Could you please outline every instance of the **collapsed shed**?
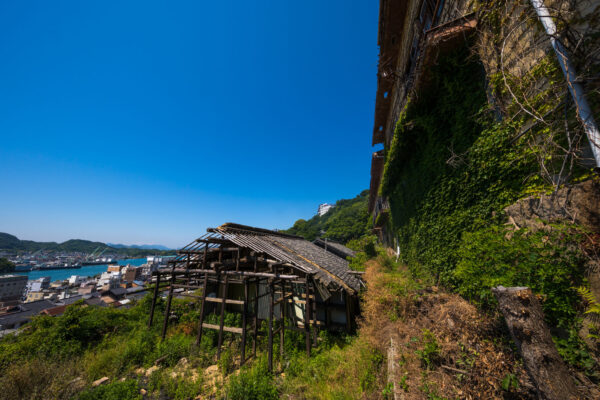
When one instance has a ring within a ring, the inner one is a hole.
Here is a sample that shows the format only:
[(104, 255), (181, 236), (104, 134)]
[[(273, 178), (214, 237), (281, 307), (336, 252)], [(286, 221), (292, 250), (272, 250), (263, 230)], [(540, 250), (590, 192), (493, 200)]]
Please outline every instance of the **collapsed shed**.
[[(200, 343), (204, 329), (218, 330), (217, 357), (220, 357), (224, 331), (241, 335), (241, 363), (245, 362), (248, 334), (252, 337), (252, 350), (255, 355), (259, 327), (263, 320), (267, 322), (269, 368), (272, 368), (273, 336), (279, 334), (281, 353), (286, 331), (304, 331), (307, 355), (316, 343), (316, 334), (319, 329), (352, 331), (355, 325), (354, 316), (358, 309), (358, 294), (361, 285), (360, 276), (349, 268), (347, 258), (340, 255), (352, 254), (351, 250), (339, 244), (322, 247), (303, 238), (274, 231), (231, 223), (227, 223), (216, 228), (207, 228), (207, 233), (179, 250), (176, 258), (170, 261), (167, 267), (154, 272), (155, 289), (150, 312), (149, 326), (153, 320), (156, 301), (162, 290), (168, 289), (162, 332), (163, 339), (168, 327), (172, 298), (175, 290), (186, 290), (178, 295), (198, 298), (200, 310), (196, 343)], [(242, 314), (242, 327), (224, 326), (225, 310)], [(219, 315), (219, 325), (206, 323), (205, 316), (213, 311)], [(199, 293), (189, 293), (197, 289), (202, 289)]]

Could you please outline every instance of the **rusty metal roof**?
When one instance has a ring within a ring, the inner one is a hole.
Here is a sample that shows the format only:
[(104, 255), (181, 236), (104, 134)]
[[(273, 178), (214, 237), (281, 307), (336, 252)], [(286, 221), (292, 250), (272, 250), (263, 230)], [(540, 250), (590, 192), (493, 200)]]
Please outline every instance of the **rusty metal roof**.
[(337, 289), (342, 288), (353, 293), (358, 292), (360, 288), (360, 281), (352, 274), (348, 265), (348, 261), (327, 251), (313, 243), (308, 241), (301, 237), (274, 231), (232, 223), (227, 223), (215, 228), (208, 228), (209, 233), (217, 234), (241, 247), (249, 248), (257, 252), (266, 253), (278, 261), (290, 264), (304, 273), (314, 274), (315, 278), (331, 289)]

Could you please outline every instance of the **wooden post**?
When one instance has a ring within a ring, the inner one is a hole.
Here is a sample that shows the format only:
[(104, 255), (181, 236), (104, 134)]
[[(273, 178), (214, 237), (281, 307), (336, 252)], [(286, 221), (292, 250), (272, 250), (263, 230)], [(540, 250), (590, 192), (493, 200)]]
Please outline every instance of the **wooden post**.
[(247, 324), (248, 303), (249, 291), (249, 284), (248, 279), (244, 279), (244, 299), (242, 319), (242, 334), (241, 351), (241, 355), (240, 366), (243, 365), (246, 359), (245, 355), (246, 349)]
[(347, 333), (351, 333), (352, 329), (351, 312), (351, 308), (350, 297), (347, 291), (344, 291), (346, 314), (346, 329)]
[[(220, 321), (218, 338), (217, 359), (220, 359), (221, 348), (223, 339), (224, 317), (226, 301), (228, 289), (228, 275), (225, 275), (223, 295), (221, 304), (220, 317)], [(219, 278), (220, 282), (220, 275)]]
[(200, 345), (202, 334), (205, 305), (205, 301), (207, 293), (208, 278), (208, 274), (206, 272), (204, 276), (203, 286), (203, 290), (202, 294), (200, 312), (198, 329), (198, 333), (196, 341), (196, 345)]
[(285, 280), (281, 280), (282, 298), (280, 304), (280, 360), (282, 360), (284, 355), (285, 333), (285, 329), (287, 309), (286, 286)]
[(173, 294), (173, 293), (175, 278), (175, 266), (173, 266), (172, 271), (171, 281), (169, 291), (166, 308), (161, 337), (162, 341), (165, 338), (168, 325), (168, 322)]
[(205, 269), (207, 264), (207, 259), (208, 247), (208, 243), (206, 243), (204, 248), (204, 252), (202, 264), (202, 269)]
[(329, 297), (325, 302), (324, 308), (325, 306), (326, 322), (326, 327), (329, 329), (331, 325), (331, 306), (330, 308), (331, 301), (331, 297)]
[(238, 246), (237, 250), (236, 259), (236, 271), (239, 271), (240, 261), (240, 249)]
[(311, 286), (314, 297), (314, 301), (311, 300), (311, 316), (314, 321), (314, 327), (312, 331), (312, 337), (313, 341), (312, 343), (312, 347), (316, 347), (317, 343), (317, 330), (319, 329), (319, 325), (317, 323), (317, 295), (314, 280), (311, 279), (311, 283), (310, 288)]
[(154, 289), (154, 293), (151, 305), (148, 328), (149, 327), (150, 329), (152, 326), (154, 313), (155, 309), (155, 305), (159, 294), (160, 278), (160, 273), (161, 272), (157, 271), (156, 280), (156, 285)]
[(546, 325), (540, 303), (530, 289), (526, 287), (513, 287), (507, 288), (500, 286), (492, 290), (498, 300), (499, 306), (507, 324), (512, 337), (523, 358), (526, 369), (531, 377), (538, 392), (538, 397), (550, 400), (556, 400), (581, 398), (568, 369), (556, 349), (549, 330)]
[(253, 340), (253, 357), (256, 357), (257, 346), (258, 330), (258, 325), (259, 321), (258, 316), (258, 304), (259, 288), (260, 278), (256, 278), (255, 289), (254, 309), (254, 313)]
[(306, 349), (306, 353), (310, 358), (311, 349), (310, 326), (310, 321), (311, 315), (310, 309), (311, 309), (310, 305), (309, 282), (309, 276), (307, 275), (305, 282), (305, 292), (306, 294), (304, 308), (304, 323), (305, 337)]
[(268, 364), (269, 372), (272, 372), (273, 368), (273, 326), (274, 292), (274, 288), (273, 283), (271, 280), (269, 283), (270, 298), (269, 301), (269, 308), (268, 331)]

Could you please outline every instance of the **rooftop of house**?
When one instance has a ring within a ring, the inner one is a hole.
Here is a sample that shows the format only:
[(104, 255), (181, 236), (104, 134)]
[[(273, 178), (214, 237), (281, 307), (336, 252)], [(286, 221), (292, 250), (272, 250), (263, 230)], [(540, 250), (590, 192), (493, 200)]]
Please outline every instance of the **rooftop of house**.
[(360, 288), (360, 281), (350, 270), (346, 259), (324, 250), (321, 247), (301, 237), (275, 231), (232, 223), (227, 223), (215, 228), (209, 228), (208, 232), (222, 235), (226, 239), (239, 246), (249, 248), (257, 252), (266, 253), (278, 261), (288, 263), (305, 273), (314, 274), (315, 279), (331, 289), (342, 288), (350, 292), (358, 292)]
[(316, 238), (313, 242), (316, 245), (344, 259), (347, 259), (347, 257), (352, 257), (356, 254), (355, 251), (337, 242), (327, 239)]

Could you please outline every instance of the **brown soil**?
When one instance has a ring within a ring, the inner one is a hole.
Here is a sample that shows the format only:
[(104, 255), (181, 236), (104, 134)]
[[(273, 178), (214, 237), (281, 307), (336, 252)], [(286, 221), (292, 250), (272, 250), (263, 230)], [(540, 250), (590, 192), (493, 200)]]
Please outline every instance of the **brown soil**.
[[(499, 319), (482, 313), (458, 295), (447, 293), (434, 287), (423, 289), (416, 289), (407, 274), (402, 271), (385, 272), (377, 261), (369, 261), (365, 276), (368, 286), (363, 303), (363, 320), (361, 324), (361, 334), (383, 353), (389, 355), (390, 343), (394, 343), (395, 353), (393, 362), (388, 362), (388, 370), (394, 370), (391, 380), (394, 384), (396, 399), (535, 399), (533, 386), (510, 342)], [(508, 390), (501, 388), (503, 382), (514, 382)]]

